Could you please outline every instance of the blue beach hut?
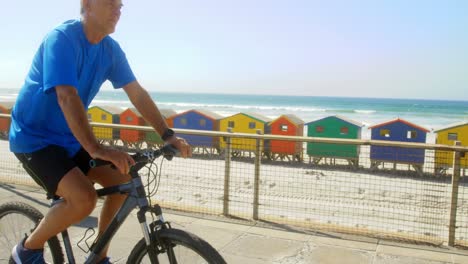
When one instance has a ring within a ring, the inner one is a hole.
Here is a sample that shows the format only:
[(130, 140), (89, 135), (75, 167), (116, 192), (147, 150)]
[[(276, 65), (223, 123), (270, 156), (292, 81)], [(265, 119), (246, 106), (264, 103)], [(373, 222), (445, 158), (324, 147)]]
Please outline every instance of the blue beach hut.
[[(371, 140), (397, 141), (401, 142), (426, 143), (426, 136), (429, 131), (427, 129), (399, 118), (379, 124), (370, 127), (371, 131)], [(425, 150), (423, 149), (383, 146), (371, 146), (370, 150), (371, 168), (376, 169), (382, 162), (392, 162), (395, 169), (397, 163), (413, 165), (416, 171), (422, 173), (421, 167), (424, 163), (425, 155)]]
[[(198, 130), (219, 131), (219, 120), (222, 119), (222, 116), (210, 111), (206, 110), (193, 109), (180, 113), (169, 118), (172, 123), (174, 128), (187, 129)], [(189, 135), (185, 135), (183, 136), (191, 146), (197, 147), (218, 148), (219, 142), (218, 138), (209, 136)]]

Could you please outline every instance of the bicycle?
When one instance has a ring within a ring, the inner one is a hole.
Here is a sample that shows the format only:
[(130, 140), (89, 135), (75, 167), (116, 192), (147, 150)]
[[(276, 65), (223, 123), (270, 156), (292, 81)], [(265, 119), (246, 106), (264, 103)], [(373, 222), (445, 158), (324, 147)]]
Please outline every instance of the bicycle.
[[(136, 161), (130, 170), (131, 182), (96, 190), (99, 197), (119, 193), (129, 195), (126, 199), (103, 234), (95, 240), (89, 248), (89, 254), (84, 264), (96, 263), (99, 254), (116, 233), (133, 209), (139, 208), (136, 215), (143, 233), (143, 238), (135, 245), (127, 259), (127, 263), (200, 263), (221, 264), (226, 263), (220, 254), (207, 242), (191, 233), (171, 227), (170, 223), (164, 220), (161, 208), (158, 204), (152, 205), (150, 198), (147, 194), (139, 171), (149, 164), (153, 164), (156, 159), (162, 156), (169, 161), (173, 158), (177, 150), (170, 145), (166, 145), (156, 150), (139, 152), (131, 156)], [(25, 203), (19, 202), (8, 202), (0, 206), (0, 242), (5, 242), (10, 249), (27, 234), (33, 231), (43, 217), (42, 213), (35, 208)], [(44, 253), (46, 261), (56, 264), (65, 263), (62, 247), (59, 238), (55, 236), (48, 240)], [(68, 264), (76, 264), (70, 239), (66, 229), (61, 233)], [(97, 160), (90, 160), (90, 168), (112, 164), (107, 161)], [(149, 212), (154, 220), (149, 225), (146, 218)], [(30, 222), (30, 227), (22, 227), (26, 222)], [(60, 199), (54, 199), (52, 205), (61, 201)], [(15, 263), (10, 257), (10, 263)]]

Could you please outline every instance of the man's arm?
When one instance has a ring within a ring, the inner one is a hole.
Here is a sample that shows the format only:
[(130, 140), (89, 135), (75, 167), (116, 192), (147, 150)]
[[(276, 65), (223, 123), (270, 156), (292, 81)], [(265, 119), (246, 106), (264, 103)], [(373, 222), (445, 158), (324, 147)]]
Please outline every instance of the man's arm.
[(82, 146), (92, 157), (110, 161), (123, 173), (128, 173), (129, 165), (135, 163), (127, 153), (104, 148), (98, 143), (93, 133), (90, 125), (88, 121), (85, 109), (75, 88), (71, 86), (57, 86), (55, 88), (59, 105), (64, 115), (70, 129), (75, 137)]
[[(162, 136), (167, 129), (169, 128), (165, 120), (161, 114), (158, 108), (146, 90), (136, 81), (135, 81), (123, 87), (129, 98), (132, 103), (140, 113), (147, 122)], [(168, 140), (168, 142), (176, 147), (181, 153), (182, 157), (186, 157), (191, 156), (191, 148), (184, 139), (175, 137)]]
[(164, 118), (161, 114), (158, 108), (146, 90), (136, 81), (134, 81), (123, 88), (127, 94), (130, 100), (146, 121), (156, 130), (159, 135), (163, 135), (164, 132), (169, 128)]

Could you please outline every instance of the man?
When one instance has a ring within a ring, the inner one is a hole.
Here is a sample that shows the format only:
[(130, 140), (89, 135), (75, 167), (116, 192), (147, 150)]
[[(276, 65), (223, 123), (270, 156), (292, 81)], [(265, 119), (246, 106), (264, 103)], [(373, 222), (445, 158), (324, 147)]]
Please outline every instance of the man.
[[(115, 88), (123, 88), (132, 103), (164, 140), (179, 149), (183, 157), (191, 156), (191, 150), (186, 141), (175, 136), (162, 117), (158, 109), (148, 94), (135, 79), (124, 53), (117, 42), (107, 35), (114, 32), (121, 13), (122, 4), (121, 0), (81, 0), (81, 20), (70, 20), (57, 27), (46, 36), (35, 56), (30, 70), (12, 112), (12, 122), (10, 132), (10, 147), (30, 175), (47, 191), (48, 197), (57, 196), (63, 197), (64, 201), (53, 206), (34, 232), (13, 248), (12, 256), (17, 263), (44, 263), (42, 250), (46, 241), (74, 223), (78, 222), (90, 214), (96, 205), (97, 198), (93, 183), (98, 183), (105, 187), (122, 183), (131, 179), (128, 174), (129, 168), (134, 162), (127, 153), (106, 148), (98, 144), (87, 119), (86, 110), (104, 81), (109, 80)], [(126, 198), (122, 195), (112, 195), (106, 199), (99, 219), (99, 234), (103, 232), (109, 223), (111, 218)], [(87, 168), (88, 163), (91, 158), (111, 161), (119, 170), (112, 169), (108, 166), (91, 169)], [(101, 257), (101, 263), (109, 263), (107, 248)]]

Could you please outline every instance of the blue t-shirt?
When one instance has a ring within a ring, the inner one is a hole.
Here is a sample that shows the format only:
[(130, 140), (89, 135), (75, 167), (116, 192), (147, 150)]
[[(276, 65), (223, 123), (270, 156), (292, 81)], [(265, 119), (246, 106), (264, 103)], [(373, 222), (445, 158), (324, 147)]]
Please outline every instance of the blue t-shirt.
[(87, 108), (104, 82), (108, 80), (112, 83), (114, 88), (120, 88), (136, 80), (124, 53), (117, 42), (107, 35), (99, 44), (91, 44), (86, 38), (81, 21), (77, 20), (70, 20), (60, 25), (49, 33), (45, 38), (34, 57), (31, 67), (24, 84), (20, 91), (12, 111), (12, 119), (9, 136), (11, 151), (17, 153), (28, 153), (33, 152), (53, 144), (66, 148), (70, 157), (74, 155), (81, 147), (69, 128), (58, 102), (55, 87), (59, 85), (69, 85), (76, 88), (83, 104)]

